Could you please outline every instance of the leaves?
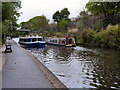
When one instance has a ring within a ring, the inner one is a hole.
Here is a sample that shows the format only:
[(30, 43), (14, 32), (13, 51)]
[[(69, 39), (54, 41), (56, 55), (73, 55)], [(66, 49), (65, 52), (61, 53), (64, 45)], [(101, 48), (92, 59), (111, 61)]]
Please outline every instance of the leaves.
[(31, 19), (27, 22), (23, 22), (19, 25), (21, 25), (21, 28), (32, 29), (33, 30), (40, 31), (40, 30), (48, 27), (49, 25), (48, 24), (49, 20), (44, 16), (37, 16)]
[(58, 11), (56, 11), (53, 16), (54, 22), (58, 22), (59, 23), (61, 19), (60, 12)]
[(61, 21), (63, 19), (68, 20), (68, 15), (69, 17), (70, 13), (67, 8), (62, 9), (64, 10), (61, 10), (60, 16), (61, 14)]
[(20, 15), (18, 12), (18, 11), (21, 7), (19, 6), (21, 6), (21, 2), (3, 2), (2, 5), (2, 21), (8, 20), (17, 21), (17, 19)]
[(68, 20), (62, 19), (59, 24), (59, 25), (63, 30), (67, 29), (67, 25), (71, 22)]
[(16, 31), (16, 27), (18, 27), (17, 21), (19, 16), (21, 15), (18, 13), (18, 11), (21, 7), (21, 2), (3, 2), (2, 5), (2, 9), (0, 9), (1, 12), (2, 10), (2, 34), (3, 38), (2, 36), (3, 42), (6, 40), (6, 36), (16, 36), (17, 35)]
[(112, 23), (110, 24), (114, 25), (118, 23), (120, 23), (120, 21), (117, 20), (117, 17), (119, 20), (120, 12), (120, 2), (88, 2), (86, 5), (87, 11), (90, 12), (95, 15), (101, 15), (99, 14), (104, 15), (103, 24), (104, 28), (105, 27), (109, 24)]
[(63, 19), (68, 20), (70, 19), (68, 18), (70, 14), (70, 13), (67, 8), (65, 8), (62, 10), (60, 11), (62, 12), (56, 11), (53, 15), (54, 22), (61, 23), (59, 22)]

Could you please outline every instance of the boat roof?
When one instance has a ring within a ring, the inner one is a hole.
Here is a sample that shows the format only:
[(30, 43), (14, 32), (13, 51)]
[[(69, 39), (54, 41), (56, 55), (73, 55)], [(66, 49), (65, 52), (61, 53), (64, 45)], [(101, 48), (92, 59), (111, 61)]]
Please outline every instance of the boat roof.
[(24, 32), (28, 32), (32, 30), (28, 29), (19, 29), (18, 31)]
[(24, 39), (29, 38), (44, 38), (41, 36), (30, 36), (26, 37), (19, 37)]

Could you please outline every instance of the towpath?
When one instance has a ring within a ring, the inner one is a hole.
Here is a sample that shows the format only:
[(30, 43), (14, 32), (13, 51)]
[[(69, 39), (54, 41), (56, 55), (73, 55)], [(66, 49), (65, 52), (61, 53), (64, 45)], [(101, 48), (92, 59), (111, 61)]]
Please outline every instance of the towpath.
[(6, 59), (7, 59), (2, 71), (2, 88), (53, 88), (53, 86), (50, 82), (46, 77), (44, 74), (37, 65), (32, 59), (32, 58), (29, 57), (28, 54), (27, 54), (18, 46), (11, 40), (10, 41), (10, 42), (12, 46), (12, 51), (14, 52), (10, 53), (6, 53)]

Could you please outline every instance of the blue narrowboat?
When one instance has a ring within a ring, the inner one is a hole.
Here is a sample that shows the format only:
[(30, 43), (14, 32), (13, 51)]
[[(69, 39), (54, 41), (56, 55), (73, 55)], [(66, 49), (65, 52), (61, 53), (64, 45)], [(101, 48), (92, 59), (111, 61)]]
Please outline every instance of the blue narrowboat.
[(20, 37), (19, 40), (19, 44), (22, 45), (29, 47), (45, 47), (45, 43), (42, 36), (36, 36), (38, 37), (32, 36), (33, 37), (28, 36), (30, 37)]

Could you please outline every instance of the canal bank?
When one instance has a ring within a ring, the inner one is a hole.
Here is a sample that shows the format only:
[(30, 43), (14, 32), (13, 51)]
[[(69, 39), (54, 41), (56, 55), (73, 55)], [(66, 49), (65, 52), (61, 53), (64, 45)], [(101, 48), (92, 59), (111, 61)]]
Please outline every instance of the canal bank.
[(6, 61), (6, 54), (4, 53), (5, 49), (5, 45), (3, 45), (0, 49), (0, 89), (2, 89), (2, 69)]
[(0, 72), (1, 72), (4, 65), (6, 61), (6, 54), (4, 53), (5, 49), (5, 43), (0, 49)]
[(11, 39), (10, 42), (12, 46), (12, 51), (14, 52), (10, 53), (6, 53), (6, 59), (7, 59), (2, 71), (2, 87), (5, 88), (66, 88), (66, 86), (58, 79), (55, 76), (52, 72), (45, 67), (42, 63), (37, 60), (37, 58), (36, 58), (28, 52), (19, 46), (14, 42)]

